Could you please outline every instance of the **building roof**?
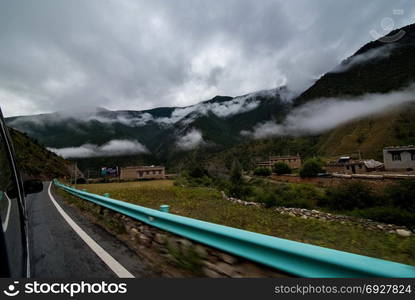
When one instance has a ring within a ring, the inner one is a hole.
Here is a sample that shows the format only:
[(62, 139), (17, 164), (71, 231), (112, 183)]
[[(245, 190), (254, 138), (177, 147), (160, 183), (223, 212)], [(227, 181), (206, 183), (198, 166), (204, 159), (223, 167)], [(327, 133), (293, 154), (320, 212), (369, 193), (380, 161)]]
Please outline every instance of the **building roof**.
[(385, 147), (384, 150), (391, 151), (402, 151), (411, 150), (415, 150), (415, 146), (413, 145), (410, 145), (406, 146), (395, 146)]
[(165, 169), (165, 167), (163, 166), (126, 166), (128, 167), (123, 167), (120, 169), (133, 169), (148, 170), (161, 169)]
[(363, 160), (363, 162), (367, 168), (371, 169), (375, 169), (380, 168), (384, 166), (384, 164), (378, 161), (371, 159), (367, 160)]
[(294, 155), (292, 156), (270, 156), (270, 160), (277, 159), (298, 159), (302, 158), (298, 155)]

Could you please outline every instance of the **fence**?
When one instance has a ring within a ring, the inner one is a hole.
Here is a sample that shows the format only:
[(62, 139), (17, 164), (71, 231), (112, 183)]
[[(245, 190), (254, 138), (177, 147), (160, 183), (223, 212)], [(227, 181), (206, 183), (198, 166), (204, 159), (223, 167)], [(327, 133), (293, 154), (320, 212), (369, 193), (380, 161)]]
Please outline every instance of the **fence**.
[(350, 253), (274, 237), (211, 223), (156, 210), (75, 189), (55, 180), (54, 185), (77, 197), (107, 208), (147, 224), (192, 240), (279, 270), (295, 276), (304, 277), (326, 278), (331, 277), (387, 277), (392, 278), (415, 277), (415, 267), (408, 265), (393, 262)]

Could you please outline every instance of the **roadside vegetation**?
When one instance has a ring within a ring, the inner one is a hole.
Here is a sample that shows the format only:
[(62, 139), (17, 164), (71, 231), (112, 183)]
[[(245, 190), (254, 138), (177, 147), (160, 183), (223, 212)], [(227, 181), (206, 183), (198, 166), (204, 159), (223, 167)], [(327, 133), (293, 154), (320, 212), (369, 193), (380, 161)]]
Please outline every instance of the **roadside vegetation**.
[(16, 158), (23, 176), (29, 178), (50, 179), (62, 177), (66, 176), (70, 176), (70, 170), (68, 166), (69, 162), (58, 156), (54, 153), (46, 149), (35, 139), (30, 138), (27, 134), (23, 133), (11, 128), (9, 128), (10, 135), (13, 142), (16, 153)]
[[(256, 177), (248, 179), (242, 175), (241, 165), (236, 161), (234, 161), (229, 177), (210, 176), (208, 171), (195, 163), (192, 168), (196, 170), (182, 173), (174, 183), (183, 187), (194, 187), (201, 186), (210, 187), (220, 191), (224, 191), (228, 196), (247, 201), (263, 203), (267, 208), (278, 207), (288, 207), (295, 208), (316, 209), (336, 214), (349, 215), (369, 219), (380, 222), (404, 226), (415, 230), (415, 180), (398, 181), (385, 187), (375, 190), (368, 184), (358, 180), (348, 182), (327, 188), (322, 188), (306, 183), (277, 183), (266, 180), (271, 169), (266, 168), (256, 168), (253, 173)], [(315, 177), (320, 173), (324, 173), (323, 162), (316, 157), (305, 161), (299, 172), (301, 177)], [(274, 165), (274, 169), (286, 173), (290, 168), (283, 163)]]
[[(271, 207), (275, 206), (302, 207), (312, 208), (322, 205), (322, 199), (327, 199), (326, 191), (307, 184), (286, 184), (276, 185), (263, 180), (252, 179), (248, 181), (242, 176), (238, 176), (239, 167), (236, 163), (233, 168), (234, 175), (227, 179), (212, 179), (204, 172), (197, 172), (198, 177), (194, 180), (186, 173), (187, 179), (180, 176), (176, 182), (167, 180), (100, 184), (79, 185), (78, 188), (85, 188), (90, 192), (99, 194), (110, 193), (110, 197), (151, 208), (157, 209), (164, 204), (170, 205), (170, 212), (176, 214), (233, 227), (288, 239), (355, 253), (415, 265), (415, 236), (403, 237), (393, 234), (368, 230), (361, 225), (353, 224), (345, 224), (309, 219), (304, 219), (276, 213)], [(239, 205), (222, 198), (218, 184), (228, 188), (236, 193), (244, 193), (249, 200), (256, 200), (265, 203), (267, 207), (256, 207)], [(360, 208), (352, 213), (357, 215), (366, 209)], [(330, 201), (323, 204), (329, 209)], [(239, 189), (237, 185), (245, 185), (244, 189)], [(201, 186), (196, 186), (195, 182), (200, 182)]]

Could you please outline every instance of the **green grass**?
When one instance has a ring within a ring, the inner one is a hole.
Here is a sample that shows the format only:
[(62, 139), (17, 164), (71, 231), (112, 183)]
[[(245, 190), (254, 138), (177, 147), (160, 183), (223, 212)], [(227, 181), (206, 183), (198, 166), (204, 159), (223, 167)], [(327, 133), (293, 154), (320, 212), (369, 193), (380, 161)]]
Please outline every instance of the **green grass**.
[(79, 185), (78, 188), (85, 188), (90, 192), (99, 194), (110, 193), (111, 198), (117, 199), (152, 208), (157, 208), (163, 204), (168, 204), (172, 213), (224, 225), (283, 238), (316, 245), (389, 260), (415, 265), (415, 237), (403, 237), (393, 234), (374, 231), (370, 231), (359, 225), (344, 224), (307, 219), (278, 214), (270, 209), (238, 205), (222, 199), (220, 193), (214, 189), (198, 187), (192, 188), (186, 188), (174, 186), (172, 181), (156, 181)]

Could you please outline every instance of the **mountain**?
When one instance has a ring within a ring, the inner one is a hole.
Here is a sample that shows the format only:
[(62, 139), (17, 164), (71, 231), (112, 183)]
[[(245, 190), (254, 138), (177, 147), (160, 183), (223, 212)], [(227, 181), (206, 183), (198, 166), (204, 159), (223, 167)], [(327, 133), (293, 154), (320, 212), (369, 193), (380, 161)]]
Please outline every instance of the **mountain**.
[[(352, 56), (341, 63), (337, 68), (321, 77), (317, 82), (294, 101), (294, 106), (299, 107), (316, 99), (333, 97), (333, 101), (346, 96), (359, 96), (372, 93), (385, 94), (404, 88), (415, 82), (415, 24), (407, 26), (393, 31), (385, 37), (367, 44), (360, 49)], [(382, 159), (382, 148), (386, 146), (415, 144), (415, 103), (411, 102), (395, 108), (341, 125), (323, 134), (316, 146), (316, 152), (322, 155), (329, 156), (340, 154), (361, 152), (367, 157)], [(403, 32), (405, 33), (403, 37), (392, 43), (382, 42), (386, 39), (398, 36)]]
[[(141, 111), (112, 111), (101, 108), (79, 112), (61, 112), (32, 116), (15, 117), (6, 119), (7, 124), (26, 133), (54, 151), (78, 158), (88, 157), (80, 162), (84, 169), (93, 168), (105, 164), (116, 164), (120, 165), (144, 163), (149, 164), (164, 163), (174, 171), (186, 162), (189, 153), (209, 165), (212, 170), (227, 168), (233, 159), (238, 158), (247, 169), (253, 167), (257, 161), (265, 158), (270, 154), (300, 153), (304, 157), (317, 155), (328, 157), (360, 152), (365, 158), (382, 159), (383, 146), (415, 144), (415, 104), (409, 100), (404, 104), (354, 118), (321, 132), (298, 134), (288, 133), (284, 136), (253, 139), (240, 132), (249, 132), (268, 121), (282, 125), (294, 110), (307, 109), (310, 105), (326, 98), (327, 105), (336, 105), (346, 98), (355, 102), (371, 94), (374, 101), (367, 104), (376, 106), (377, 99), (406, 87), (415, 82), (415, 24), (396, 30), (378, 40), (370, 42), (319, 79), (308, 89), (294, 99), (286, 87), (234, 97), (218, 96), (198, 104), (186, 107), (164, 107)], [(322, 113), (318, 118), (336, 118)], [(290, 118), (294, 125), (299, 120)], [(136, 149), (136, 153), (131, 153), (131, 149)]]
[(17, 161), (23, 177), (28, 178), (38, 178), (48, 180), (59, 177), (70, 176), (70, 171), (68, 162), (54, 153), (44, 148), (35, 140), (29, 137), (25, 134), (11, 128), (8, 129), (15, 149)]
[[(414, 82), (415, 78), (415, 24), (413, 24), (393, 31), (385, 37), (368, 43), (358, 50), (355, 54), (344, 61), (333, 70), (324, 75), (311, 87), (300, 95), (295, 101), (295, 105), (299, 106), (309, 101), (320, 98), (336, 97), (340, 97), (345, 95), (356, 96), (369, 93), (387, 93), (405, 87)], [(381, 42), (389, 37), (397, 36), (401, 32), (405, 32), (404, 36), (398, 40), (392, 43)]]
[[(382, 161), (382, 149), (386, 146), (415, 144), (415, 92), (413, 101), (344, 123), (322, 133), (306, 134), (300, 137), (292, 136), (267, 137), (259, 140), (250, 140), (245, 143), (226, 150), (218, 154), (213, 154), (207, 157), (205, 163), (213, 170), (221, 166), (228, 167), (236, 156), (247, 169), (253, 168), (257, 161), (264, 160), (270, 155), (282, 155), (299, 153), (304, 157), (319, 155), (325, 158), (333, 158), (348, 154), (356, 156), (361, 155), (365, 158), (374, 158)], [(380, 96), (405, 88), (415, 82), (415, 25), (411, 25), (393, 31), (385, 37), (365, 45), (353, 55), (345, 60), (333, 70), (325, 74), (308, 89), (293, 100), (293, 110), (307, 108), (325, 98), (325, 105), (335, 104), (343, 99), (363, 99), (364, 95), (373, 94)], [(402, 37), (393, 43), (384, 43), (397, 36)], [(320, 118), (334, 118), (322, 113)], [(356, 113), (351, 110), (350, 114)]]
[[(287, 98), (289, 93), (286, 88), (282, 87), (277, 89), (262, 91), (238, 97), (217, 96), (212, 99), (187, 107), (164, 107), (141, 111), (112, 111), (100, 108), (82, 112), (59, 112), (47, 114), (6, 118), (6, 123), (10, 126), (21, 131), (57, 152), (66, 151), (67, 156), (73, 155), (79, 159), (85, 151), (87, 157), (95, 156), (105, 156), (107, 161), (112, 157), (125, 157), (128, 163), (133, 153), (124, 153), (121, 148), (123, 141), (133, 141), (142, 146), (140, 151), (134, 152), (134, 157), (141, 157), (139, 161), (165, 162), (182, 156), (186, 151), (202, 145), (212, 151), (220, 151), (243, 142), (245, 138), (239, 134), (243, 130), (249, 130), (256, 124), (265, 120), (273, 119), (281, 121), (289, 110), (291, 105)], [(115, 155), (110, 155), (113, 150)]]

